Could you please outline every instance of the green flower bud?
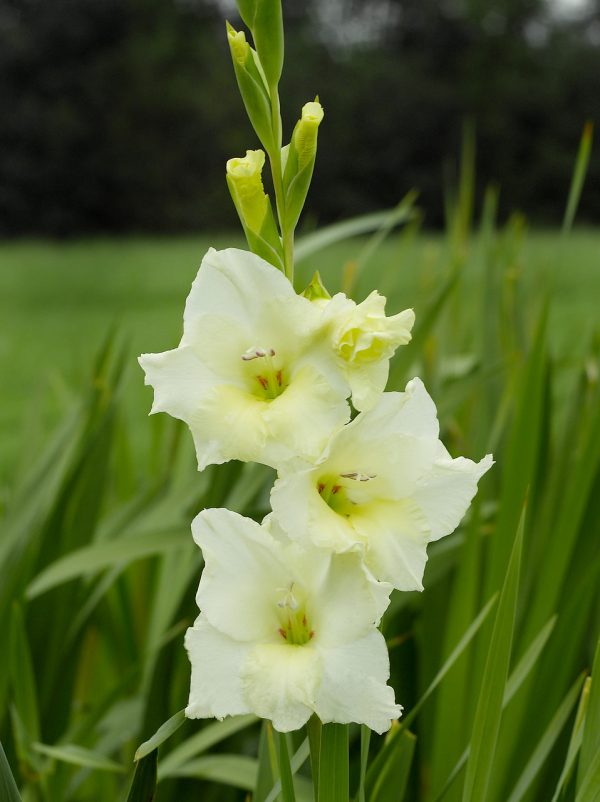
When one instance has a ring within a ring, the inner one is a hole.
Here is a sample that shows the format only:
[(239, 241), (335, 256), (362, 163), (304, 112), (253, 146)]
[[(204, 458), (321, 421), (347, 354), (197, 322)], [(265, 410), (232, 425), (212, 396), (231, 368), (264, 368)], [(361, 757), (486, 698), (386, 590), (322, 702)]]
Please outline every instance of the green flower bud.
[(316, 100), (303, 105), (301, 118), (296, 126), (293, 134), (296, 151), (298, 155), (298, 164), (300, 170), (312, 160), (314, 162), (316, 154), (317, 136), (318, 128), (324, 116), (324, 110), (319, 102)]
[(238, 0), (237, 4), (243, 20), (250, 30), (270, 89), (276, 88), (282, 71), (284, 51), (284, 39), (281, 0)]
[(316, 155), (318, 129), (324, 115), (322, 107), (317, 98), (312, 102), (306, 103), (302, 109), (301, 119), (297, 123), (293, 132), (290, 144), (283, 149), (283, 159), (285, 163), (284, 173), (285, 213), (287, 227), (292, 229), (296, 226), (306, 198), (312, 177)]
[(227, 180), (236, 207), (245, 226), (259, 232), (265, 217), (268, 203), (268, 198), (264, 190), (262, 178), (262, 171), (265, 161), (265, 153), (261, 150), (252, 151), (248, 150), (245, 157), (233, 158), (228, 161), (226, 166)]
[(227, 36), (238, 86), (250, 121), (256, 133), (266, 150), (270, 152), (273, 150), (273, 137), (271, 117), (271, 105), (269, 92), (265, 83), (265, 78), (257, 55), (247, 41), (244, 32), (235, 30), (227, 21)]
[(226, 180), (235, 206), (246, 235), (249, 246), (252, 251), (268, 261), (279, 269), (283, 269), (283, 254), (281, 242), (268, 196), (265, 192), (262, 179), (262, 172), (265, 162), (265, 153), (261, 150), (248, 150), (245, 157), (231, 158), (226, 165)]

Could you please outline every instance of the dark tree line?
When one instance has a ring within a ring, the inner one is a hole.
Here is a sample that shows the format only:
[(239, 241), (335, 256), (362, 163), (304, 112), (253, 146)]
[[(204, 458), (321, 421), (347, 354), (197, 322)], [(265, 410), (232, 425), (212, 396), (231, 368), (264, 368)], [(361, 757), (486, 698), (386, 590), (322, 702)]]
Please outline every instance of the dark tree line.
[[(554, 224), (562, 214), (580, 132), (585, 120), (600, 122), (600, 8), (593, 5), (577, 19), (553, 17), (542, 0), (327, 0), (302, 3), (286, 3), (287, 54), (281, 97), (288, 133), (302, 104), (318, 93), (326, 110), (308, 213), (323, 222), (393, 204), (411, 187), (418, 187), (429, 224), (442, 222), (444, 164), (457, 158), (464, 117), (470, 117), (476, 125), (478, 183), (499, 182), (505, 209), (519, 207), (535, 221)], [(0, 0), (0, 232), (6, 235), (26, 233), (66, 235), (97, 231), (177, 231), (234, 225), (235, 217), (224, 182), (224, 160), (257, 145), (238, 98), (225, 40), (223, 9), (213, 0)], [(600, 159), (595, 154), (582, 203), (582, 219), (597, 220), (600, 213)]]

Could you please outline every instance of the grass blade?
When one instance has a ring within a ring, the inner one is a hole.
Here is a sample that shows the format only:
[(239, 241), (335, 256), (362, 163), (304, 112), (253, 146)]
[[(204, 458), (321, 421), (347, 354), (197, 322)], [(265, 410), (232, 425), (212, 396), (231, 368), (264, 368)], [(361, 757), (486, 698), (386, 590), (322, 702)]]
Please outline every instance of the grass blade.
[(2, 744), (0, 742), (0, 799), (4, 802), (22, 802), (19, 792), (6, 757)]
[(137, 763), (132, 783), (126, 802), (152, 802), (155, 796), (157, 779), (157, 750), (154, 750), (144, 757)]
[(128, 562), (190, 545), (191, 539), (188, 530), (182, 531), (178, 529), (144, 533), (139, 533), (133, 536), (107, 542), (103, 542), (79, 549), (54, 562), (40, 573), (27, 588), (27, 599), (32, 599), (57, 586), (80, 576), (94, 573), (122, 562)]
[(593, 123), (589, 120), (584, 127), (576, 159), (575, 167), (573, 173), (568, 199), (563, 220), (562, 231), (564, 234), (570, 231), (572, 227), (579, 202), (589, 163), (591, 151), (593, 134)]
[(386, 757), (384, 761), (377, 770), (377, 775), (374, 779), (372, 790), (368, 797), (369, 802), (401, 802), (404, 798), (408, 782), (416, 744), (416, 735), (405, 729), (401, 730), (398, 726), (397, 731), (393, 732), (385, 749)]
[(319, 766), (319, 789), (318, 802), (349, 802), (349, 746), (348, 725), (329, 723), (322, 726), (320, 747)]
[(295, 796), (292, 769), (290, 763), (289, 753), (287, 743), (287, 737), (286, 733), (277, 733), (278, 747), (278, 755), (280, 779), (282, 802), (295, 802)]
[(137, 761), (141, 759), (157, 748), (181, 727), (186, 720), (184, 710), (180, 710), (160, 726), (159, 728), (151, 738), (141, 744), (136, 751), (134, 759)]
[(487, 791), (493, 765), (494, 753), (499, 731), (504, 696), (510, 659), (519, 584), (521, 556), (525, 515), (523, 510), (499, 601), (482, 681), (480, 694), (475, 716), (471, 741), (471, 746), (463, 794), (463, 802), (477, 802), (487, 798)]
[(532, 753), (507, 802), (521, 802), (535, 780), (543, 765), (549, 756), (559, 737), (577, 701), (585, 677), (581, 675), (568, 692), (563, 701), (557, 710), (536, 747)]
[(486, 620), (496, 602), (498, 593), (494, 595), (476, 617), (434, 678), (422, 696), (409, 713), (400, 723), (399, 727), (404, 728), (408, 727), (418, 713), (425, 702), (440, 684), (472, 640)]
[(582, 735), (582, 741), (578, 767), (577, 784), (577, 790), (583, 787), (584, 779), (587, 775), (595, 758), (600, 752), (600, 640), (596, 648), (591, 677), (589, 698)]
[(315, 232), (299, 238), (295, 247), (295, 260), (299, 262), (328, 246), (349, 238), (374, 231), (387, 226), (390, 218), (395, 219), (396, 225), (413, 217), (412, 206), (408, 206), (403, 218), (398, 213), (398, 209), (394, 208), (360, 216), (324, 227)]
[[(210, 723), (174, 749), (159, 762), (158, 773), (159, 781), (166, 777), (174, 775), (178, 768), (213, 746), (256, 722), (257, 718), (253, 715), (241, 715)], [(161, 727), (154, 737), (158, 736)]]
[(366, 802), (365, 785), (366, 775), (368, 762), (371, 731), (366, 725), (361, 725), (361, 741), (359, 785), (357, 795), (357, 802)]
[(76, 745), (71, 744), (51, 745), (36, 742), (32, 744), (32, 748), (37, 752), (55, 760), (96, 770), (122, 773), (125, 769), (119, 764), (103, 755), (86, 748)]

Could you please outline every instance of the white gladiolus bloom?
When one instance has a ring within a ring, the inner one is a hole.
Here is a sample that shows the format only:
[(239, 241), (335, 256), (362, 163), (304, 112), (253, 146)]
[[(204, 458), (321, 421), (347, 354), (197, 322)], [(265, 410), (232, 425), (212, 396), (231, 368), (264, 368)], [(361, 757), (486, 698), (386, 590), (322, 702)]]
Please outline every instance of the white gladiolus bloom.
[(309, 539), (318, 546), (338, 552), (357, 550), (363, 553), (366, 566), (376, 579), (388, 582), (399, 590), (421, 590), (427, 543), (448, 535), (457, 527), (476, 492), (478, 479), (494, 464), (490, 454), (477, 463), (461, 457), (452, 459), (440, 440), (435, 405), (419, 379), (412, 379), (404, 393), (384, 393), (372, 411), (359, 414), (353, 421), (333, 435), (317, 464), (282, 469), (271, 493), (272, 512), (285, 533), (294, 540)]
[(385, 317), (386, 298), (374, 290), (362, 303), (357, 304), (342, 293), (338, 293), (329, 301), (318, 299), (315, 303), (323, 309), (325, 325), (329, 333), (331, 343), (351, 388), (353, 405), (357, 410), (365, 411), (373, 407), (384, 390), (389, 374), (389, 361), (398, 346), (408, 344), (415, 318), (413, 309), (407, 309), (393, 316)]
[(394, 690), (386, 684), (389, 676), (389, 660), (385, 641), (376, 626), (387, 603), (390, 589), (384, 590), (368, 577), (357, 554), (336, 555), (324, 550), (275, 539), (267, 527), (223, 508), (201, 511), (192, 524), (193, 537), (204, 553), (205, 565), (197, 595), (200, 616), (186, 634), (185, 643), (192, 666), (190, 700), (185, 712), (189, 718), (222, 717), (252, 712), (272, 722), (277, 731), (290, 731), (302, 727), (314, 712), (323, 722), (364, 723), (379, 733), (385, 731), (402, 710), (394, 701)]
[(192, 431), (200, 469), (234, 459), (259, 462), (276, 467), (293, 456), (316, 457), (332, 431), (349, 419), (347, 382), (327, 344), (320, 335), (321, 313), (312, 303), (295, 293), (286, 276), (255, 254), (236, 249), (208, 250), (186, 302), (183, 337), (177, 349), (157, 354), (144, 354), (138, 359), (146, 374), (146, 382), (155, 388), (153, 412), (163, 411), (186, 422)]

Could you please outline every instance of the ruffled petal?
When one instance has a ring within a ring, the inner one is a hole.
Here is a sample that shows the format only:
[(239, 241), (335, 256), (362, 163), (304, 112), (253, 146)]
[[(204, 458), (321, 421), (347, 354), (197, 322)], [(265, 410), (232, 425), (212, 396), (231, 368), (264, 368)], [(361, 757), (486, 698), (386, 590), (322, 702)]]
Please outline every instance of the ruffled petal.
[(354, 525), (368, 543), (364, 561), (377, 580), (388, 582), (401, 591), (423, 590), (422, 580), (427, 557), (426, 548), (429, 537), (429, 528), (425, 518), (415, 503), (408, 499), (400, 501), (381, 501), (359, 507), (353, 517)]
[(389, 730), (392, 721), (400, 716), (402, 708), (395, 703), (393, 689), (386, 684), (389, 677), (389, 657), (384, 639), (379, 631), (373, 630), (362, 638), (332, 649), (322, 649), (323, 675), (316, 700), (315, 709), (318, 716), (324, 722), (350, 723), (354, 722), (364, 724), (379, 733)]
[(231, 716), (251, 712), (242, 692), (241, 669), (251, 646), (233, 640), (210, 625), (204, 616), (200, 616), (191, 628), (186, 631), (185, 644), (191, 664), (191, 681), (189, 701), (184, 714), (189, 718), (199, 718), (214, 717), (220, 719), (226, 716)]
[(244, 697), (252, 711), (262, 718), (271, 720), (275, 729), (281, 732), (286, 732), (299, 729), (307, 722), (315, 708), (315, 698), (322, 675), (322, 663), (320, 654), (311, 645), (293, 646), (286, 644), (262, 644), (256, 646), (247, 656), (242, 668), (241, 677)]
[(487, 455), (478, 463), (462, 457), (455, 459), (439, 460), (433, 467), (429, 474), (420, 481), (414, 494), (414, 499), (427, 519), (430, 532), (430, 540), (435, 541), (453, 532), (464, 515), (477, 491), (477, 482), (493, 465), (492, 455)]

